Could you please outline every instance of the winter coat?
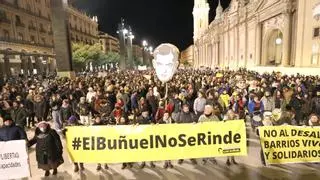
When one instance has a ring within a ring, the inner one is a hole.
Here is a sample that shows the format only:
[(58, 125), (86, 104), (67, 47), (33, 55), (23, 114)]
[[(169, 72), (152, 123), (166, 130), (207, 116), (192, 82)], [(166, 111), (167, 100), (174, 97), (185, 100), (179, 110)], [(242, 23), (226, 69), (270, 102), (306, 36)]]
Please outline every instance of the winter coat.
[(175, 113), (179, 113), (181, 111), (182, 107), (182, 101), (181, 100), (177, 98), (178, 99), (173, 99), (174, 104), (174, 108), (173, 112)]
[(65, 121), (69, 119), (69, 116), (70, 118), (73, 114), (73, 111), (71, 105), (67, 105), (69, 106), (63, 106), (60, 108), (61, 118), (64, 122)]
[(149, 124), (154, 123), (152, 120), (152, 118), (150, 116), (146, 118), (141, 115), (141, 116), (138, 117), (137, 122), (141, 125), (145, 125)]
[(264, 97), (266, 96), (262, 97), (261, 102), (262, 102), (264, 106), (264, 110), (267, 111), (268, 111), (272, 112), (275, 108), (275, 101), (273, 97)]
[(178, 123), (190, 123), (197, 122), (197, 120), (195, 116), (192, 112), (190, 112), (186, 113), (182, 111), (178, 113), (176, 121)]
[(138, 109), (138, 105), (139, 107), (138, 102), (138, 97), (137, 96), (139, 95), (134, 95), (134, 93), (131, 97), (131, 109), (133, 110)]
[(203, 115), (200, 116), (198, 122), (214, 122), (212, 121), (219, 122), (220, 121), (218, 117), (216, 115), (212, 114), (211, 116), (207, 116), (203, 114)]
[(26, 124), (27, 113), (25, 109), (21, 107), (19, 107), (16, 109), (13, 108), (11, 111), (11, 115), (12, 119), (15, 123), (17, 126), (24, 127)]
[(36, 129), (35, 136), (29, 142), (29, 146), (36, 144), (36, 159), (38, 163), (39, 164), (44, 165), (57, 162), (58, 166), (62, 164), (64, 162), (62, 157), (63, 151), (63, 147), (61, 142), (60, 137), (55, 130), (51, 129), (49, 125), (48, 128), (46, 132), (44, 133), (39, 130), (39, 128)]
[(90, 107), (88, 103), (79, 103), (77, 106), (77, 112), (79, 116), (88, 116), (90, 112)]
[(56, 100), (54, 101), (50, 101), (50, 106), (52, 109), (52, 111), (59, 111), (61, 107), (62, 103), (61, 100)]
[(159, 107), (156, 113), (155, 118), (155, 122), (157, 123), (163, 118), (165, 111), (165, 110), (166, 109), (162, 108)]
[(111, 106), (108, 102), (107, 104), (101, 106), (99, 112), (100, 115), (104, 117), (109, 117), (112, 111)]
[(25, 107), (29, 115), (33, 115), (34, 113), (34, 102), (31, 100), (30, 99), (26, 99), (25, 102)]
[(38, 102), (36, 100), (34, 103), (34, 108), (35, 116), (40, 118), (44, 118), (46, 107), (46, 102), (43, 100), (42, 100)]
[(147, 100), (146, 98), (148, 104), (151, 108), (152, 114), (156, 115), (154, 114), (156, 113), (158, 106), (158, 102), (155, 96), (151, 95), (153, 96), (147, 96)]
[(226, 109), (228, 109), (230, 104), (230, 96), (227, 94), (221, 94), (220, 97), (223, 103), (223, 107)]
[(203, 112), (206, 104), (206, 99), (202, 97), (203, 98), (199, 98), (199, 97), (195, 99), (193, 106), (194, 108), (192, 109), (196, 112)]
[(248, 105), (248, 110), (250, 114), (251, 112), (251, 114), (255, 112), (255, 111), (259, 111), (263, 112), (264, 110), (264, 106), (263, 102), (259, 101), (261, 102), (257, 104), (255, 101), (250, 101)]
[(316, 97), (312, 99), (312, 107), (311, 110), (312, 108), (312, 113), (314, 113), (319, 116), (320, 116), (320, 97)]
[(0, 129), (0, 141), (4, 141), (21, 140), (27, 140), (27, 136), (25, 132), (22, 128), (17, 126), (14, 123), (10, 126), (5, 126), (1, 128)]

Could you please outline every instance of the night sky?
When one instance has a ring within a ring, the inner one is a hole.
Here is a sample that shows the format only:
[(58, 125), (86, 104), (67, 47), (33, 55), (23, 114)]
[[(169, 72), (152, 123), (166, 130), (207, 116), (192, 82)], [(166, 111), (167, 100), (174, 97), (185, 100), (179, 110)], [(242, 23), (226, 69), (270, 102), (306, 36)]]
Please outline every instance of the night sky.
[[(142, 40), (148, 40), (149, 44), (155, 47), (161, 43), (169, 42), (178, 46), (180, 50), (183, 50), (193, 43), (193, 17), (192, 15), (194, 0), (75, 0), (74, 6), (85, 11), (86, 12), (91, 15), (97, 15), (99, 20), (99, 30), (107, 33), (116, 36), (117, 26), (122, 16), (125, 20), (132, 28), (135, 36), (134, 43), (140, 45)], [(218, 3), (218, 0), (208, 0), (211, 8), (210, 13), (210, 22), (214, 19), (216, 7)], [(227, 7), (231, 0), (222, 0), (222, 5), (224, 9)]]

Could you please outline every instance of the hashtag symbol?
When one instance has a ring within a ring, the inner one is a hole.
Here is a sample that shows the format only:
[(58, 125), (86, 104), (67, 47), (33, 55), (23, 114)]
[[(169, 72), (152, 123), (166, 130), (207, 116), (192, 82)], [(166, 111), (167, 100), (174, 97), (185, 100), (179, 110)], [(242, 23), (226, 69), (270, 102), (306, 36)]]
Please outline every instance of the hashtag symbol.
[(72, 145), (74, 150), (79, 150), (79, 149), (81, 146), (82, 141), (81, 140), (79, 137), (77, 138), (78, 137), (74, 138), (73, 142), (72, 140)]

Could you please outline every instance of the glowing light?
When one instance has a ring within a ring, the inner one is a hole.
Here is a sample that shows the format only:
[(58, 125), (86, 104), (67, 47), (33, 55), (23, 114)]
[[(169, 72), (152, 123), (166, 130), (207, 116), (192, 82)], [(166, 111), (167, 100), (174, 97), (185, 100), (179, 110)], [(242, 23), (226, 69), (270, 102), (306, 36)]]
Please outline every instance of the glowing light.
[(278, 45), (282, 44), (282, 40), (279, 36), (276, 40), (276, 44)]
[(128, 30), (126, 29), (124, 29), (123, 32), (125, 35), (128, 34)]
[(148, 46), (148, 44), (146, 40), (143, 40), (142, 44), (144, 47)]

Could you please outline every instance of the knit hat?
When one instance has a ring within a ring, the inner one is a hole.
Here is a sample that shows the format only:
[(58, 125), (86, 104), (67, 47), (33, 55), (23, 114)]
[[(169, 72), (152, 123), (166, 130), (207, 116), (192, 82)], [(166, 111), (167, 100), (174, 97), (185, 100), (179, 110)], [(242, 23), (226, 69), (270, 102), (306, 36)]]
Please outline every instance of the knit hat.
[(73, 115), (74, 116), (71, 116), (68, 120), (68, 124), (75, 124), (77, 121), (77, 117)]

